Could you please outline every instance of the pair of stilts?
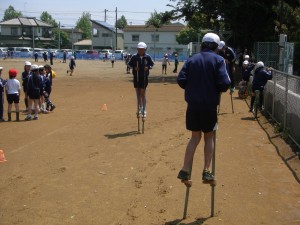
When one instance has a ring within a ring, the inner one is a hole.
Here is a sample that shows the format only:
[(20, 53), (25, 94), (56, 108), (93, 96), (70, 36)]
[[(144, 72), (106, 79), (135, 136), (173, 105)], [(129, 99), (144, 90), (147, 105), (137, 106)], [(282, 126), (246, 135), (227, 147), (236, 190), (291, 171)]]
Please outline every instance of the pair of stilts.
[[(213, 180), (208, 182), (203, 182), (203, 183), (212, 185), (211, 186), (211, 217), (215, 216), (214, 215), (214, 208), (215, 192), (216, 180)], [(189, 192), (192, 185), (192, 182), (190, 181), (186, 181), (188, 182), (185, 182), (186, 187), (185, 202), (183, 215), (183, 219), (185, 219), (187, 214), (188, 203), (189, 197)], [(212, 161), (212, 174), (215, 178), (215, 163), (216, 145), (216, 133), (217, 127), (214, 131), (214, 149)], [(232, 113), (234, 113), (234, 111), (232, 93), (231, 94), (231, 99)], [(220, 94), (220, 100), (218, 110), (218, 114), (220, 110), (221, 96)], [(190, 180), (191, 178), (192, 170), (191, 168), (190, 175)]]

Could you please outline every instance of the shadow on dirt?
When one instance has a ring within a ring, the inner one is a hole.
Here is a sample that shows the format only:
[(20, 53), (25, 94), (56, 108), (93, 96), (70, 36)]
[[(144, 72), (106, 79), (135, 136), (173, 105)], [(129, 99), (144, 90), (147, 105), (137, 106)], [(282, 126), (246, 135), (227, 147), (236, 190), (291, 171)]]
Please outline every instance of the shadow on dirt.
[(254, 121), (257, 120), (253, 117), (255, 116), (251, 117), (244, 117), (240, 119), (242, 120)]
[[(150, 75), (148, 79), (149, 84), (152, 83), (162, 83), (166, 85), (167, 84), (177, 84), (177, 76), (165, 75), (152, 75), (152, 76)], [(132, 78), (127, 80), (130, 82), (132, 82)]]
[(126, 137), (140, 134), (136, 131), (130, 131), (128, 132), (123, 133), (111, 134), (105, 134), (104, 136), (108, 138), (108, 139), (112, 139)]
[(164, 225), (202, 225), (206, 220), (210, 218), (211, 217), (206, 217), (208, 218), (198, 218), (193, 222), (187, 223), (181, 222), (184, 220), (182, 219), (178, 219), (171, 221), (166, 222)]

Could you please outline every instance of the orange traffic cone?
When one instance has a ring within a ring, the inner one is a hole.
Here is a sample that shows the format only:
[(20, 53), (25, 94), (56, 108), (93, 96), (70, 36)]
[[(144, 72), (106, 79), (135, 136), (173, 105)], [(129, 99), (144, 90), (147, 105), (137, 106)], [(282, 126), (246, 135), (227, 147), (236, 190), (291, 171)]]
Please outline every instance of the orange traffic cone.
[(8, 160), (5, 159), (5, 156), (3, 150), (0, 150), (0, 162), (4, 162)]
[(102, 111), (107, 111), (108, 109), (106, 104), (103, 104), (101, 108)]

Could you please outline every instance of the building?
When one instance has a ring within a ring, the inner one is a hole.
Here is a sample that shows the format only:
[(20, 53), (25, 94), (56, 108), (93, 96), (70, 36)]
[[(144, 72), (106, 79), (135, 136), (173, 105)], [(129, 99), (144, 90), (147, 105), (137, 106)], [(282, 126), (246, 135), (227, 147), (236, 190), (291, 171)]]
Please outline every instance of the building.
[(180, 23), (175, 23), (170, 25), (164, 25), (159, 28), (153, 26), (139, 25), (129, 25), (124, 28), (124, 48), (127, 52), (132, 53), (136, 53), (136, 47), (138, 42), (144, 42), (148, 45), (147, 53), (151, 55), (154, 59), (161, 58), (166, 54), (172, 55), (175, 51), (180, 55), (188, 55), (187, 50), (187, 45), (180, 45), (176, 40), (176, 35), (186, 26)]
[(105, 22), (96, 20), (91, 20), (92, 24), (92, 48), (95, 49), (114, 49), (112, 50), (120, 49), (124, 49), (124, 34), (122, 30), (117, 29), (117, 32), (115, 27)]
[(69, 43), (67, 47), (73, 50), (79, 49), (78, 48), (78, 43), (76, 46), (76, 43), (82, 41), (83, 39), (83, 31), (81, 29), (73, 28), (65, 28), (64, 26), (60, 26), (60, 32), (65, 32), (67, 34)]
[(29, 46), (33, 48), (38, 47), (43, 47), (51, 44), (52, 38), (52, 30), (53, 26), (46, 23), (33, 17), (19, 17), (9, 20), (0, 22), (0, 46), (9, 47), (16, 47)]

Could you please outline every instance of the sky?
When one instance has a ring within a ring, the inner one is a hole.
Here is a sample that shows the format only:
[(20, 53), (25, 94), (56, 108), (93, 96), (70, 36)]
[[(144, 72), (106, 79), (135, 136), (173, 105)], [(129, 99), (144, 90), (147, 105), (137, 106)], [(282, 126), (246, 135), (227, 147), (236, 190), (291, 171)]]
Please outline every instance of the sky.
[(91, 15), (91, 19), (103, 21), (105, 20), (105, 10), (109, 10), (106, 13), (106, 20), (109, 24), (114, 25), (116, 17), (116, 7), (117, 9), (117, 16), (118, 20), (123, 14), (125, 17), (129, 25), (141, 25), (145, 24), (145, 21), (149, 19), (152, 13), (156, 10), (159, 13), (173, 9), (166, 4), (176, 5), (169, 0), (153, 0), (147, 1), (139, 0), (141, 1), (133, 0), (42, 0), (0, 0), (0, 22), (3, 18), (4, 12), (10, 5), (13, 6), (16, 11), (22, 11), (23, 16), (34, 17), (38, 19), (43, 11), (47, 11), (55, 20), (65, 26), (75, 26), (77, 21), (82, 15), (83, 12), (89, 12)]

